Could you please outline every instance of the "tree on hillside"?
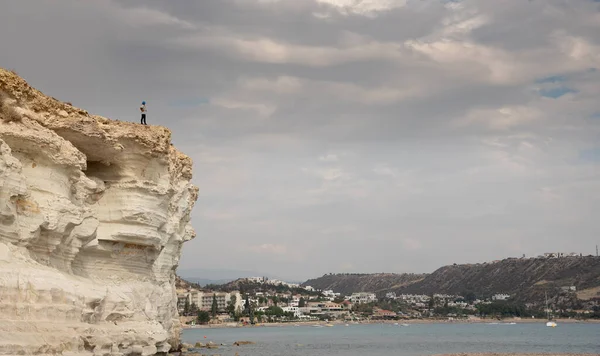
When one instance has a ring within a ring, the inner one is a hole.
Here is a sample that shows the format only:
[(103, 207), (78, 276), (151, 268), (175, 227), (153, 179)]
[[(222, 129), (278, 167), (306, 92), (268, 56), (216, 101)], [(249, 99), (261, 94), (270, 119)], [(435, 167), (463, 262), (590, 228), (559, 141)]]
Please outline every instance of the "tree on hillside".
[(474, 292), (467, 292), (464, 297), (466, 302), (470, 304), (472, 304), (477, 298)]
[(298, 307), (304, 307), (306, 306), (306, 302), (304, 298), (302, 296), (299, 300)]
[(372, 314), (373, 312), (374, 303), (358, 303), (353, 305), (352, 310), (355, 312), (366, 314)]
[(235, 317), (235, 312), (236, 312), (235, 308), (237, 303), (237, 297), (236, 295), (232, 295), (228, 303), (227, 308), (227, 312), (233, 317)]
[(338, 303), (338, 304), (343, 302), (346, 299), (342, 296), (340, 296), (336, 297), (333, 301), (334, 303)]
[(189, 308), (188, 315), (196, 315), (199, 309), (195, 303), (196, 302), (192, 302)]
[(267, 308), (265, 312), (265, 315), (273, 316), (277, 316), (279, 317), (284, 315), (284, 313), (283, 309), (277, 306), (272, 306), (268, 308)]
[(213, 294), (213, 297), (211, 311), (213, 319), (215, 317), (216, 317), (218, 309), (218, 305), (216, 297), (216, 294)]
[(210, 320), (210, 314), (206, 311), (199, 311), (198, 314), (198, 323), (201, 324), (205, 324), (209, 322)]
[(250, 306), (249, 297), (250, 296), (246, 295), (246, 298), (244, 306), (244, 313), (248, 315), (249, 315), (250, 311)]
[(183, 311), (183, 315), (185, 316), (189, 315), (190, 311), (190, 303), (188, 298), (186, 298), (184, 305)]

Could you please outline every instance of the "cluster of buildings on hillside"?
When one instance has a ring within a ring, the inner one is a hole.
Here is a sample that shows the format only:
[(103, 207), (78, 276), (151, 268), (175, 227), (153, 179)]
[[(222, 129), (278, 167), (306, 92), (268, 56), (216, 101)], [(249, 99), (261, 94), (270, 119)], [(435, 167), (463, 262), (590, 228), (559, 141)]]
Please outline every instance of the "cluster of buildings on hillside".
[[(300, 288), (300, 284), (294, 283), (290, 283), (276, 279), (270, 279), (266, 277), (249, 277), (247, 278), (242, 278), (239, 280), (255, 283), (272, 285), (279, 286), (285, 286), (289, 288)], [(301, 287), (305, 289), (313, 291), (315, 290), (311, 287), (307, 287), (310, 288), (308, 289), (305, 287)]]
[[(222, 314), (231, 311), (231, 306), (238, 315), (242, 314), (247, 299), (255, 311), (266, 311), (271, 307), (276, 305), (286, 313), (292, 314), (295, 318), (312, 320), (325, 317), (335, 319), (352, 317), (352, 310), (354, 305), (374, 303), (378, 301), (376, 294), (368, 292), (360, 292), (344, 297), (330, 290), (322, 291), (319, 296), (304, 294), (294, 294), (290, 292), (277, 293), (273, 292), (256, 292), (251, 295), (243, 296), (239, 291), (229, 292), (208, 292), (192, 289), (187, 290), (178, 290), (178, 308), (181, 314), (187, 304), (195, 304), (199, 310), (211, 311), (213, 304), (213, 300), (216, 300), (217, 312)], [(401, 301), (406, 305), (410, 306), (413, 311), (408, 313), (396, 312), (379, 308), (374, 308), (371, 317), (377, 318), (419, 317), (429, 310), (431, 296), (421, 295), (387, 293), (384, 299)], [(482, 303), (491, 303), (488, 301), (475, 300), (472, 304), (463, 301), (461, 296), (441, 294), (434, 294), (433, 297), (438, 305), (475, 310), (475, 305)], [(491, 299), (496, 300), (505, 300), (511, 297), (506, 294), (497, 294)]]
[(539, 255), (538, 258), (552, 258), (571, 257), (583, 257), (583, 254), (581, 253), (569, 252), (571, 253), (557, 252), (548, 252), (541, 255)]
[[(242, 315), (248, 302), (253, 311), (267, 313), (271, 307), (276, 306), (281, 308), (288, 316), (292, 314), (295, 318), (312, 320), (326, 318), (331, 319), (338, 318), (351, 319), (357, 316), (364, 316), (364, 308), (352, 308), (362, 304), (371, 304), (367, 309), (371, 318), (412, 318), (426, 316), (431, 316), (435, 309), (440, 307), (476, 311), (479, 304), (489, 304), (495, 301), (506, 301), (511, 299), (511, 295), (504, 293), (497, 293), (484, 300), (474, 298), (467, 301), (463, 296), (446, 294), (421, 295), (417, 294), (397, 294), (393, 292), (388, 293), (380, 300), (374, 292), (360, 292), (345, 296), (330, 290), (320, 291), (310, 287), (302, 287), (305, 292), (299, 289), (300, 285), (263, 277), (251, 277), (244, 279), (250, 282), (266, 285), (265, 287), (251, 293), (242, 295), (239, 291), (227, 292), (212, 292), (193, 289), (182, 289), (177, 291), (178, 297), (178, 308), (181, 314), (187, 306), (194, 304), (198, 310), (211, 311), (216, 303), (218, 313), (222, 314), (222, 320), (231, 320), (229, 314), (233, 311), (236, 316)], [(375, 307), (378, 301), (386, 302), (397, 301), (402, 305), (405, 312), (396, 312)], [(290, 290), (283, 292), (276, 292), (267, 285), (285, 286)], [(563, 291), (572, 292), (577, 289), (573, 286), (564, 286)], [(358, 309), (363, 312), (355, 313)]]
[[(270, 291), (258, 291), (246, 296), (237, 291), (229, 292), (210, 292), (194, 289), (178, 290), (178, 308), (181, 313), (187, 305), (194, 304), (198, 310), (211, 311), (213, 306), (213, 300), (216, 300), (218, 312), (223, 313), (232, 309), (237, 313), (241, 313), (245, 309), (246, 298), (255, 311), (263, 311), (275, 305), (282, 308), (284, 312), (291, 313), (297, 318), (318, 317), (325, 314), (337, 317), (350, 311), (353, 305), (378, 302), (377, 294), (370, 292), (360, 292), (345, 296), (330, 290), (319, 291), (319, 296), (307, 292), (315, 292), (314, 288), (308, 286), (303, 288), (307, 293), (293, 293), (289, 291), (281, 293)], [(391, 292), (386, 294), (384, 299), (401, 301), (405, 304), (417, 310), (424, 310), (430, 307), (431, 296), (425, 295), (399, 294)], [(471, 308), (480, 303), (490, 303), (490, 301), (476, 300), (469, 303), (465, 302), (463, 297), (457, 295), (433, 294), (435, 301), (449, 307)], [(265, 277), (250, 277), (241, 280), (265, 285), (284, 286), (291, 288), (299, 288), (299, 285)], [(502, 301), (510, 299), (510, 295), (501, 293), (492, 296), (491, 301)], [(373, 314), (385, 317), (392, 316), (389, 311), (379, 309)], [(340, 302), (335, 304), (334, 300)]]
[[(506, 260), (527, 260), (544, 259), (565, 258), (588, 257), (594, 255), (588, 255), (584, 256), (583, 253), (569, 252), (547, 252), (536, 256), (532, 256), (528, 257), (524, 254), (520, 257), (509, 257), (505, 259)], [(498, 260), (494, 260), (489, 262), (475, 263), (469, 263), (463, 264), (467, 266), (478, 265), (495, 264), (505, 260)]]

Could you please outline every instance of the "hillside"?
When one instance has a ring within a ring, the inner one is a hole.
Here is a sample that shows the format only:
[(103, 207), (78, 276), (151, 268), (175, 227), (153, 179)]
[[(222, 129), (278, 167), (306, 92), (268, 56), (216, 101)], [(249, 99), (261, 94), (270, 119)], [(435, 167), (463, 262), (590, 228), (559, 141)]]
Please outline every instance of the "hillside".
[(497, 293), (505, 293), (513, 295), (518, 300), (541, 300), (545, 291), (554, 296), (562, 286), (575, 286), (580, 299), (600, 298), (600, 258), (588, 256), (586, 257), (576, 257), (521, 259), (511, 258), (492, 263), (455, 265), (442, 267), (429, 275), (403, 274), (330, 274), (306, 281), (303, 285), (309, 285), (322, 290), (329, 289), (348, 295), (354, 292), (369, 291), (382, 295), (389, 291), (398, 293), (425, 294), (441, 293), (446, 294), (464, 294), (471, 291), (479, 297), (488, 297)]
[(242, 294), (247, 293), (253, 294), (257, 292), (264, 292), (281, 293), (290, 292), (294, 294), (300, 294), (319, 295), (319, 292), (310, 292), (298, 287), (292, 287), (281, 284), (276, 284), (262, 283), (249, 281), (245, 278), (241, 278), (234, 281), (219, 285), (208, 285), (203, 288), (214, 290), (230, 292), (236, 290), (241, 292)]
[(567, 257), (546, 259), (542, 258), (530, 259), (507, 259), (493, 263), (445, 266), (437, 270), (420, 281), (402, 288), (389, 288), (396, 292), (425, 294), (438, 293), (459, 294), (473, 291), (478, 297), (488, 297), (497, 293), (504, 293), (515, 295), (517, 300), (539, 300), (543, 295), (545, 290), (552, 293), (564, 286), (575, 286), (580, 293), (600, 285), (600, 257)]
[(344, 295), (349, 295), (355, 292), (367, 292), (384, 293), (393, 289), (399, 289), (416, 282), (420, 281), (428, 275), (424, 274), (405, 274), (382, 273), (378, 274), (328, 274), (318, 278), (309, 280), (303, 283), (302, 286), (311, 286), (317, 289), (324, 290), (333, 290)]

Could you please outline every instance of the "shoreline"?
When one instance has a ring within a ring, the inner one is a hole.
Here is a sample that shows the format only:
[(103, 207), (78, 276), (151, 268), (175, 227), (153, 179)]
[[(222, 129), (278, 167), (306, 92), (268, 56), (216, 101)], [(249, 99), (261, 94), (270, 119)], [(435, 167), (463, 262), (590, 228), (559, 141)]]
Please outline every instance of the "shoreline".
[[(436, 319), (416, 319), (394, 320), (378, 320), (358, 322), (332, 321), (333, 322), (313, 321), (279, 322), (269, 323), (262, 323), (254, 325), (242, 325), (238, 323), (229, 323), (202, 325), (182, 325), (182, 330), (193, 329), (210, 329), (233, 328), (247, 328), (270, 327), (283, 327), (306, 326), (324, 326), (329, 325), (333, 326), (340, 325), (360, 325), (383, 324), (436, 324), (488, 324), (493, 323), (504, 324), (513, 323), (518, 324), (545, 323), (546, 319), (529, 319), (510, 318), (501, 320), (495, 319), (482, 319), (460, 320)], [(600, 320), (555, 319), (558, 325), (563, 324), (599, 324)]]
[(461, 353), (459, 354), (445, 354), (431, 355), (434, 356), (584, 356), (599, 355), (597, 354), (587, 354), (565, 353)]

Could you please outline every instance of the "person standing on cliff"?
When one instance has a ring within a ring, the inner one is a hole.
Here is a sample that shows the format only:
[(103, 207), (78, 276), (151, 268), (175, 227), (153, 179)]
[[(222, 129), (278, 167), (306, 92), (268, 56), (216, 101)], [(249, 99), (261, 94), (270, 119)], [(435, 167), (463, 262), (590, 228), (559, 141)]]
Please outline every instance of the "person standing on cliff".
[(142, 105), (140, 106), (141, 116), (141, 124), (146, 125), (146, 113), (147, 111), (146, 106), (146, 102), (144, 101), (142, 101)]

